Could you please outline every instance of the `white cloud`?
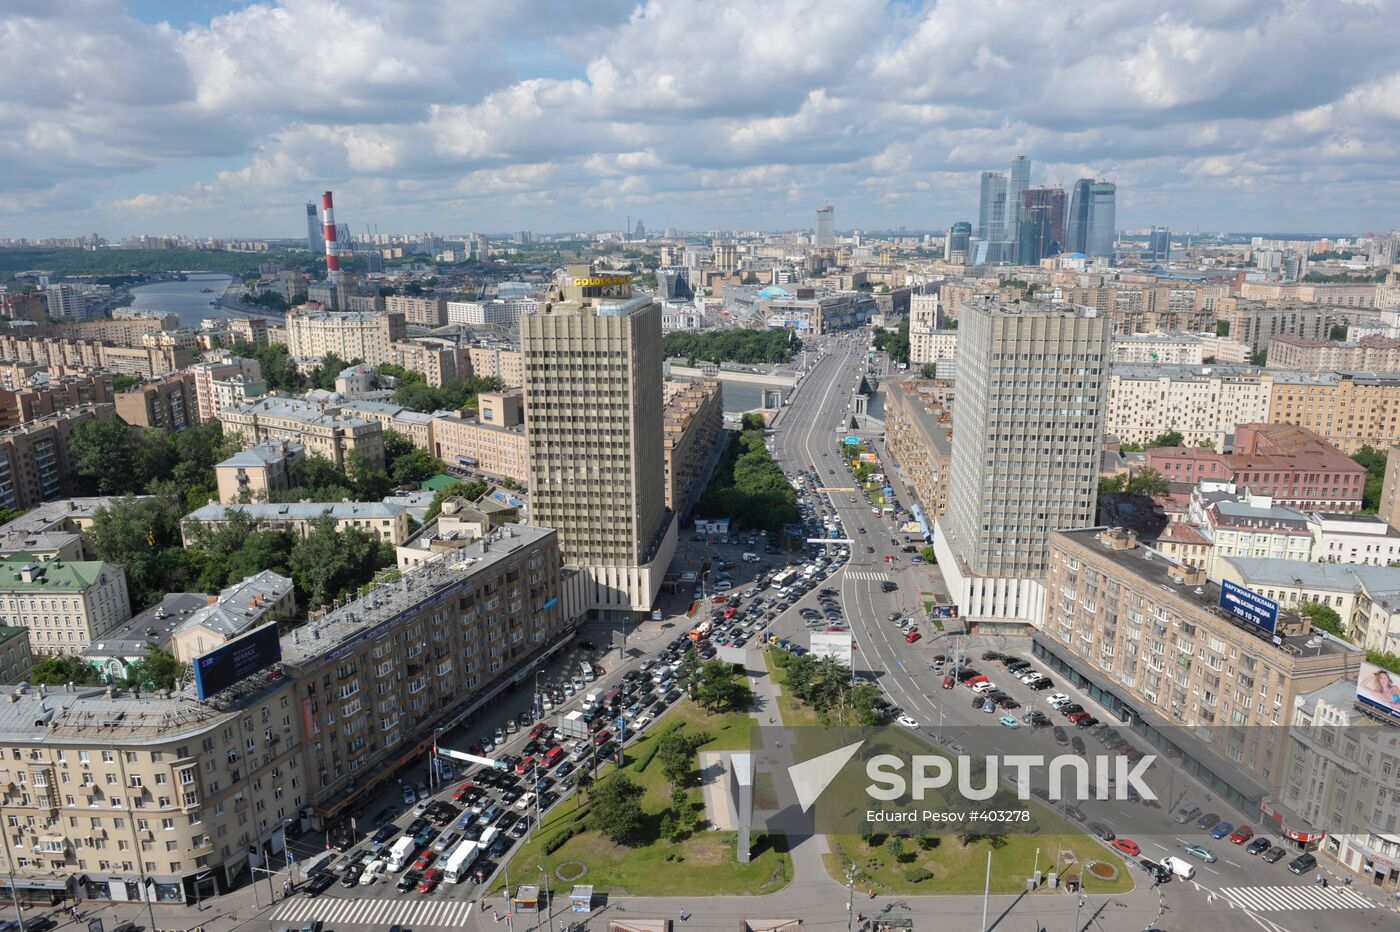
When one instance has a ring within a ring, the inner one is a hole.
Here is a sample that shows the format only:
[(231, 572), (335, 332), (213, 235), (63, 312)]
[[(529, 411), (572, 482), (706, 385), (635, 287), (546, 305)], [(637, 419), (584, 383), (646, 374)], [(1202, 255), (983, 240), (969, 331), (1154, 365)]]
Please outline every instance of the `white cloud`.
[[(648, 226), (807, 226), (816, 199), (832, 199), (842, 225), (938, 227), (975, 211), (976, 170), (1003, 167), (1020, 150), (1037, 160), (1036, 182), (1098, 174), (1119, 181), (1122, 222), (1222, 228), (1265, 222), (1275, 229), (1385, 228), (1400, 188), (1391, 163), (1400, 135), (1400, 28), (1388, 3), (1327, 3), (1322, 0), (943, 0), (920, 7), (872, 0), (774, 0), (759, 7), (733, 0), (478, 0), (467, 9), (437, 0), (262, 0), (188, 28), (137, 23), (117, 0), (11, 0), (0, 18), (0, 235), (175, 229), (226, 234), (294, 234), (305, 198), (333, 186), (346, 216), (373, 217), (385, 228), (568, 229), (618, 225), (614, 212), (646, 213)], [(208, 160), (233, 168), (199, 170)]]

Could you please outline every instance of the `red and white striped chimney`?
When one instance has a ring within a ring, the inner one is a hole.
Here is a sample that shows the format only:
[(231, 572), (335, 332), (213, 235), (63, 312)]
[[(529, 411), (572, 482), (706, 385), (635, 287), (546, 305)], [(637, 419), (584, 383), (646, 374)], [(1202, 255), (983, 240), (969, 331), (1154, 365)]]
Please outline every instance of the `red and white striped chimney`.
[(336, 228), (334, 217), (333, 196), (331, 191), (324, 191), (322, 201), (327, 270), (327, 279), (330, 284), (337, 285), (341, 282), (340, 262)]

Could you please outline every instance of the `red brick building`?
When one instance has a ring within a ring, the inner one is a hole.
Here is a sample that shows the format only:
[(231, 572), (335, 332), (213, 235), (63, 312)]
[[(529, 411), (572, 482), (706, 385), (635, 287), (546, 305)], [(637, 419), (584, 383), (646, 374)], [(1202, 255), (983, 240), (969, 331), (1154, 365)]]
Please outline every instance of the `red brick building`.
[(1309, 511), (1354, 512), (1361, 507), (1367, 471), (1311, 431), (1293, 424), (1238, 424), (1232, 453), (1220, 454), (1204, 448), (1160, 448), (1147, 451), (1147, 465), (1172, 481), (1194, 484), (1204, 479), (1231, 481), (1240, 487), (1251, 486), (1272, 495), (1277, 504)]

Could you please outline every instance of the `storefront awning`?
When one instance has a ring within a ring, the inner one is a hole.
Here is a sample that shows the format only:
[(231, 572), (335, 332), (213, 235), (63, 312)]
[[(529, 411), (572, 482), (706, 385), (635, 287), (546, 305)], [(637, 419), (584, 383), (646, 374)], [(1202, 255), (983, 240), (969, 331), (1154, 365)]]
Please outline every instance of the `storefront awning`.
[[(13, 881), (13, 888), (19, 890), (54, 890), (59, 891), (68, 889), (68, 879), (31, 878), (15, 877)], [(0, 889), (11, 890), (11, 881), (8, 877), (0, 881)]]

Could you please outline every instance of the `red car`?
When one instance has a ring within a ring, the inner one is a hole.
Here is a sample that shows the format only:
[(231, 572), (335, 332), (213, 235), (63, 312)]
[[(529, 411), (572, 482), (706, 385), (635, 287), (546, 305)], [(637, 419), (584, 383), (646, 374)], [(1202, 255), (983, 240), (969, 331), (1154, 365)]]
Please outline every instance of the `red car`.
[(907, 632), (905, 638), (906, 642), (911, 644), (916, 642), (921, 639), (921, 635), (917, 630)]
[(605, 729), (600, 731), (595, 735), (594, 740), (595, 746), (600, 747), (608, 741), (611, 736), (608, 730)]
[(728, 599), (728, 596), (724, 595), (717, 595), (711, 598), (711, 602), (716, 605), (725, 603)]
[(1140, 853), (1140, 847), (1134, 840), (1118, 837), (1109, 842), (1110, 846), (1121, 853), (1131, 857), (1138, 857)]
[(1246, 825), (1241, 825), (1229, 836), (1229, 840), (1236, 845), (1241, 845), (1250, 840), (1254, 834), (1252, 828)]
[(452, 797), (454, 801), (461, 801), (472, 789), (474, 785), (470, 781), (463, 784), (453, 792)]
[(1087, 720), (1091, 717), (1088, 712), (1081, 711), (1071, 714), (1068, 718), (1069, 723), (1077, 724), (1081, 721)]
[(724, 613), (723, 617), (726, 619), (732, 619), (737, 613), (737, 609), (730, 606)]
[(951, 674), (944, 676), (942, 684), (942, 688), (947, 689), (952, 689), (955, 684), (955, 677)]
[(542, 722), (533, 727), (528, 736), (529, 740), (535, 740), (539, 738), (549, 726)]
[(437, 868), (431, 868), (424, 873), (416, 888), (418, 893), (431, 893), (439, 883), (442, 877), (442, 870)]
[(412, 865), (412, 869), (422, 872), (427, 870), (436, 857), (436, 854), (430, 850), (425, 850)]
[(514, 770), (517, 775), (523, 775), (529, 773), (534, 766), (536, 759), (532, 756), (528, 755), (524, 757), (515, 765)]

